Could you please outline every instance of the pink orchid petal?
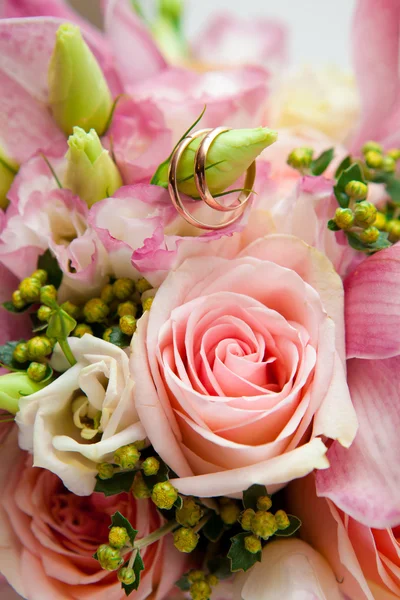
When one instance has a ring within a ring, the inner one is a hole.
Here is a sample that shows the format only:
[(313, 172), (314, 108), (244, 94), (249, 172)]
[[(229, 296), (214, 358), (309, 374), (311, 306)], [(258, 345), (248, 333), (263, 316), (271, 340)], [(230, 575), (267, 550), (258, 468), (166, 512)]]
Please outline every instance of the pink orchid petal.
[(332, 467), (324, 473), (317, 473), (317, 486), (318, 494), (329, 498), (346, 513), (362, 523), (377, 528), (390, 527), (400, 523), (400, 476), (398, 466), (398, 458), (400, 451), (400, 439), (398, 435), (400, 424), (400, 415), (398, 409), (398, 400), (400, 392), (400, 357), (377, 361), (354, 360), (348, 361), (348, 381), (353, 402), (359, 421), (359, 430), (351, 449), (345, 449), (335, 442), (327, 454)]
[(347, 354), (347, 358), (382, 359), (397, 356), (400, 352), (400, 337), (394, 334), (400, 327), (400, 288), (398, 284), (400, 277), (400, 242), (389, 248), (381, 251), (366, 259), (348, 278), (345, 283), (345, 307)]

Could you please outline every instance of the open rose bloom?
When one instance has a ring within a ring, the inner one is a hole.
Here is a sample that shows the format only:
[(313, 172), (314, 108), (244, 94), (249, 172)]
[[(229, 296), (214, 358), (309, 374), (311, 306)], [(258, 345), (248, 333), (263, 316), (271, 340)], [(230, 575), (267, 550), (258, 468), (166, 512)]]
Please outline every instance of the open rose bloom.
[(103, 28), (98, 30), (62, 0), (0, 0), (0, 577), (0, 600), (211, 600), (400, 600), (400, 0), (357, 0), (351, 30), (353, 74), (337, 68), (290, 70), (286, 26), (268, 17), (240, 19), (228, 13), (212, 16), (196, 39), (184, 37), (184, 0), (143, 1), (109, 0), (102, 1)]

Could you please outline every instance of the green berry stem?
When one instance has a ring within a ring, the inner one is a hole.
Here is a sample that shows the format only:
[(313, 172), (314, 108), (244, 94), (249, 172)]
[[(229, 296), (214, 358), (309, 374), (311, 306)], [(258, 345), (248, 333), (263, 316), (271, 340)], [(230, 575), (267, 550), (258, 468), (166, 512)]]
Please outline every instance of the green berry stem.
[(131, 554), (127, 567), (128, 568), (132, 569), (138, 552), (137, 548), (136, 550), (135, 548)]
[(60, 338), (58, 341), (60, 347), (69, 363), (70, 363), (71, 367), (75, 365), (77, 362), (73, 354), (68, 341), (68, 338), (66, 338), (62, 340)]
[(134, 549), (139, 550), (151, 544), (160, 540), (166, 535), (171, 532), (180, 527), (180, 525), (174, 521), (170, 521), (160, 528), (156, 530), (147, 536), (143, 538), (136, 541), (135, 540)]
[(212, 515), (212, 511), (211, 513), (206, 514), (193, 529), (194, 532), (197, 533), (203, 528), (210, 519)]

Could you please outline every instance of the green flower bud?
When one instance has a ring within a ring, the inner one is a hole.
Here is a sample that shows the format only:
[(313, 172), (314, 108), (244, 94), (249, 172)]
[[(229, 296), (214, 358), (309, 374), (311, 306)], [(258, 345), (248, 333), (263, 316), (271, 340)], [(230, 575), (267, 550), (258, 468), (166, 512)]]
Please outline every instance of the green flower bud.
[(156, 484), (152, 491), (152, 499), (154, 503), (158, 508), (163, 509), (170, 510), (178, 498), (178, 491), (174, 487), (169, 481), (165, 481)]
[(60, 308), (62, 309), (68, 314), (76, 320), (80, 318), (81, 314), (81, 308), (73, 303), (69, 301), (67, 301), (62, 304)]
[(400, 149), (398, 148), (394, 148), (389, 150), (388, 149), (387, 156), (391, 157), (394, 161), (396, 161), (400, 160)]
[(288, 528), (290, 524), (290, 520), (286, 512), (282, 510), (278, 510), (275, 514), (275, 519), (277, 526), (279, 530), (284, 530)]
[(31, 275), (32, 278), (36, 279), (40, 282), (42, 286), (46, 284), (48, 276), (47, 272), (43, 269), (36, 269)]
[(389, 234), (389, 240), (394, 243), (400, 240), (400, 221), (396, 219), (393, 219), (388, 222), (387, 221), (386, 230)]
[(271, 507), (272, 505), (272, 501), (270, 496), (262, 496), (257, 499), (257, 508), (260, 510), (268, 511)]
[(115, 281), (113, 285), (113, 291), (115, 296), (118, 300), (125, 301), (133, 294), (135, 290), (135, 286), (134, 282), (130, 279), (126, 278), (120, 278)]
[(383, 164), (383, 159), (384, 161), (382, 154), (376, 151), (370, 150), (365, 155), (365, 161), (368, 167), (375, 169), (377, 169), (381, 168)]
[(140, 451), (144, 449), (148, 446), (147, 439), (142, 439), (144, 440), (138, 440), (134, 442), (133, 442), (136, 448)]
[(396, 162), (392, 157), (388, 156), (385, 156), (383, 160), (382, 167), (383, 171), (387, 172), (388, 173), (394, 173), (396, 169)]
[(54, 304), (57, 300), (57, 291), (54, 285), (46, 285), (41, 288), (40, 293), (40, 302), (45, 305), (51, 307), (53, 307)]
[(212, 574), (208, 574), (205, 579), (206, 581), (210, 586), (214, 587), (219, 584), (219, 579), (216, 575)]
[(35, 362), (31, 362), (27, 370), (27, 374), (29, 378), (36, 382), (40, 382), (41, 381), (45, 378), (47, 370), (47, 365), (42, 363)]
[(198, 524), (202, 517), (204, 513), (200, 505), (196, 503), (194, 499), (189, 497), (184, 497), (182, 506), (180, 509), (176, 509), (175, 516), (177, 522), (181, 525), (187, 527), (193, 527)]
[(94, 56), (82, 37), (79, 27), (68, 23), (60, 26), (57, 32), (55, 47), (50, 62), (48, 74), (49, 92), (49, 104), (55, 121), (67, 135), (71, 134), (75, 125), (87, 130), (94, 128), (100, 136), (104, 133), (112, 107), (112, 98), (103, 74)]
[(140, 471), (135, 474), (134, 481), (131, 490), (133, 494), (136, 499), (145, 499), (150, 498), (151, 492), (144, 480), (141, 472)]
[(22, 297), (21, 291), (17, 290), (12, 293), (12, 303), (14, 307), (18, 310), (22, 309), (26, 306), (26, 302)]
[(351, 209), (337, 208), (335, 214), (334, 221), (339, 228), (345, 230), (350, 229), (354, 224), (354, 215)]
[(36, 392), (46, 386), (50, 382), (42, 383), (35, 382), (24, 372), (14, 372), (0, 376), (0, 408), (12, 414), (16, 414), (19, 410), (18, 406), (18, 402), (21, 396), (27, 396)]
[(383, 152), (383, 148), (379, 143), (372, 141), (368, 141), (363, 145), (362, 150), (362, 151), (364, 155), (371, 151), (376, 152), (382, 154)]
[(95, 130), (91, 129), (89, 133), (78, 127), (74, 127), (74, 134), (68, 138), (69, 149), (66, 156), (67, 160), (67, 167), (64, 180), (64, 186), (83, 199), (89, 207), (103, 199), (112, 196), (115, 191), (124, 184), (116, 165), (107, 150), (103, 148), (100, 140)]
[(143, 312), (150, 310), (151, 307), (154, 300), (154, 297), (147, 297), (142, 303)]
[(135, 282), (135, 284), (136, 290), (140, 293), (138, 294), (143, 294), (144, 292), (149, 290), (152, 289), (152, 285), (144, 278), (142, 278)]
[(188, 576), (188, 580), (190, 583), (194, 583), (198, 581), (203, 581), (207, 578), (206, 577), (204, 572), (200, 570), (194, 570), (190, 571)]
[(27, 351), (28, 359), (33, 361), (40, 360), (52, 353), (53, 346), (49, 338), (45, 336), (36, 336), (27, 341)]
[(134, 444), (130, 444), (122, 447), (117, 450), (114, 455), (113, 462), (119, 466), (123, 469), (134, 469), (136, 465), (140, 458), (140, 453), (137, 449)]
[(193, 583), (190, 589), (190, 592), (192, 600), (209, 600), (210, 596), (211, 596), (212, 590), (209, 584), (205, 581), (198, 581)]
[(198, 543), (199, 536), (192, 528), (182, 527), (175, 531), (173, 535), (174, 541), (174, 545), (180, 552), (185, 553), (189, 553), (193, 551), (196, 547)]
[(376, 219), (377, 211), (376, 207), (372, 203), (364, 201), (357, 204), (355, 208), (354, 213), (356, 224), (361, 226), (370, 225), (374, 224)]
[(129, 541), (129, 537), (127, 531), (124, 527), (111, 527), (109, 534), (109, 544), (114, 548), (120, 549), (124, 547)]
[(252, 525), (252, 520), (256, 512), (252, 509), (247, 509), (241, 514), (240, 521), (243, 530), (247, 531), (251, 531)]
[[(268, 146), (277, 140), (277, 132), (265, 128), (249, 129), (230, 130), (219, 135), (212, 144), (207, 155), (206, 170), (208, 187), (213, 195), (222, 192), (232, 185), (248, 168), (261, 152)], [(194, 182), (194, 163), (195, 153), (203, 138), (199, 137), (193, 140), (183, 154), (179, 163), (177, 174), (178, 187), (179, 191), (190, 196), (197, 197), (198, 192)], [(169, 164), (161, 164), (150, 183), (167, 187), (168, 181), (168, 172)]]
[(28, 359), (28, 353), (27, 344), (23, 342), (19, 343), (19, 345), (18, 343), (13, 352), (13, 359), (18, 362), (23, 363), (27, 361)]
[(232, 525), (239, 519), (241, 511), (238, 505), (232, 500), (226, 499), (224, 503), (220, 508), (220, 516), (223, 522), (228, 525)]
[(104, 331), (103, 336), (102, 335), (104, 341), (110, 342), (111, 340), (111, 334), (113, 333), (113, 329), (111, 326)]
[(370, 226), (362, 231), (359, 235), (360, 240), (364, 243), (366, 244), (370, 244), (375, 243), (378, 239), (380, 234), (379, 230), (375, 227), (374, 226)]
[(374, 222), (373, 225), (379, 229), (381, 231), (386, 231), (387, 221), (386, 215), (382, 212), (378, 211)]
[(129, 336), (131, 336), (135, 333), (136, 329), (136, 320), (132, 315), (127, 315), (122, 317), (121, 318), (119, 322), (119, 327), (123, 333)]
[(105, 544), (103, 544), (98, 548), (97, 553), (98, 560), (102, 568), (109, 571), (113, 571), (118, 569), (124, 561), (120, 554), (119, 550), (111, 547)]
[(125, 301), (127, 302), (120, 303), (118, 306), (117, 313), (119, 317), (121, 317), (129, 315), (135, 317), (137, 313), (137, 305), (131, 301)]
[(101, 322), (108, 316), (109, 310), (108, 305), (103, 302), (100, 298), (94, 298), (85, 303), (83, 310), (83, 315), (85, 319), (88, 323), (92, 323)]
[(260, 537), (265, 540), (274, 535), (278, 528), (273, 514), (269, 512), (261, 511), (257, 511), (255, 515), (252, 520), (252, 531), (255, 535)]
[(52, 309), (51, 308), (44, 305), (40, 306), (40, 307), (37, 312), (37, 316), (40, 322), (48, 322), (52, 313)]
[(362, 200), (367, 197), (368, 191), (368, 187), (365, 183), (355, 180), (351, 180), (345, 187), (345, 191), (347, 195), (351, 198), (355, 200)]
[(106, 463), (100, 463), (96, 465), (96, 466), (98, 473), (99, 478), (102, 480), (107, 480), (112, 478), (114, 474), (114, 468), (112, 464)]
[(84, 323), (80, 324), (78, 324), (75, 328), (72, 333), (72, 336), (80, 338), (84, 336), (82, 335), (88, 334), (93, 335), (93, 331), (92, 328), (88, 325)]
[(41, 285), (38, 280), (31, 277), (23, 279), (19, 286), (19, 290), (22, 298), (25, 302), (30, 303), (39, 301), (40, 295)]
[(10, 188), (13, 182), (14, 178), (18, 171), (18, 164), (5, 154), (5, 152), (0, 145), (0, 209), (6, 209), (9, 203), (7, 197)]
[(154, 457), (149, 457), (143, 462), (142, 467), (142, 469), (145, 475), (148, 476), (152, 476), (157, 474), (160, 468), (160, 462)]
[(245, 536), (244, 543), (246, 550), (252, 554), (256, 554), (262, 550), (262, 545), (260, 539), (255, 535), (251, 535), (246, 537)]
[(118, 580), (123, 584), (127, 585), (131, 585), (135, 582), (136, 578), (136, 577), (135, 573), (133, 569), (128, 567), (122, 567), (118, 572)]
[(113, 285), (111, 284), (106, 284), (103, 288), (100, 295), (101, 299), (107, 304), (109, 304), (114, 300), (114, 296)]
[(314, 152), (312, 148), (303, 147), (294, 149), (288, 156), (287, 162), (290, 166), (296, 169), (300, 169), (301, 170), (309, 167), (313, 159), (313, 154)]

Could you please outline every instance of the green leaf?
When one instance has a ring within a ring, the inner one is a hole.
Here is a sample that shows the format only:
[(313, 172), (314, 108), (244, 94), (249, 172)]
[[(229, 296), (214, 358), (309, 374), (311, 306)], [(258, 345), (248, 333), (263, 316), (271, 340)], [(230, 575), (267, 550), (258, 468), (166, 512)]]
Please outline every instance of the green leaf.
[(231, 540), (232, 544), (228, 553), (228, 557), (231, 562), (231, 571), (233, 572), (249, 570), (256, 562), (261, 562), (262, 553), (261, 551), (255, 554), (248, 552), (245, 547), (244, 542), (245, 538), (251, 535), (247, 532), (236, 535)]
[(122, 588), (124, 589), (126, 596), (129, 596), (133, 591), (137, 590), (140, 584), (141, 573), (145, 568), (144, 564), (139, 551), (138, 551), (133, 565), (133, 569), (135, 573), (136, 578), (134, 583), (130, 585), (122, 584)]
[(362, 174), (359, 164), (352, 164), (349, 168), (345, 169), (341, 174), (337, 182), (336, 186), (334, 186), (334, 192), (339, 204), (343, 208), (347, 208), (349, 204), (349, 197), (345, 192), (345, 188), (348, 183), (353, 180), (358, 181), (365, 183)]
[(96, 480), (95, 492), (99, 492), (104, 494), (106, 496), (111, 496), (125, 492), (129, 492), (132, 486), (135, 474), (135, 470), (130, 472), (120, 473), (116, 473), (111, 479), (105, 480), (101, 480), (97, 475)]
[(28, 304), (21, 309), (17, 309), (10, 300), (2, 303), (2, 305), (8, 312), (15, 313), (17, 314), (26, 312), (32, 305), (33, 304)]
[(257, 510), (257, 499), (261, 496), (266, 496), (268, 495), (266, 487), (263, 485), (258, 484), (254, 484), (246, 490), (243, 494), (243, 505), (245, 509), (250, 509)]
[(211, 559), (207, 562), (207, 566), (210, 573), (215, 575), (221, 580), (230, 578), (232, 576), (231, 567), (231, 562), (228, 557), (224, 556), (219, 556), (221, 557), (216, 557)]
[(400, 204), (400, 180), (392, 176), (388, 180), (386, 184), (386, 190), (389, 195), (390, 196), (392, 201), (397, 204)]
[(336, 223), (333, 219), (330, 219), (327, 224), (328, 229), (331, 231), (340, 231), (340, 229)]
[(158, 483), (166, 481), (169, 479), (169, 468), (164, 461), (157, 457), (160, 463), (160, 468), (156, 475), (148, 476), (143, 475), (143, 478), (148, 488), (151, 489)]
[(334, 155), (334, 148), (330, 148), (322, 153), (316, 159), (312, 161), (310, 166), (312, 174), (318, 176), (322, 174), (326, 169), (329, 165), (333, 159)]
[(176, 586), (183, 591), (189, 591), (191, 586), (191, 584), (188, 578), (188, 576), (190, 572), (189, 572), (185, 574), (175, 583), (175, 587)]
[(54, 311), (49, 320), (47, 330), (47, 336), (55, 339), (58, 341), (67, 339), (70, 333), (76, 328), (77, 322), (65, 311), (58, 307)]
[(45, 270), (48, 274), (48, 278), (47, 283), (54, 285), (57, 289), (60, 287), (63, 275), (63, 273), (60, 268), (57, 259), (51, 254), (50, 250), (46, 250), (46, 251), (43, 255), (39, 257), (37, 264), (37, 268)]
[(125, 528), (128, 534), (132, 546), (134, 545), (135, 539), (138, 531), (133, 528), (128, 519), (125, 518), (121, 513), (117, 511), (117, 512), (112, 515), (111, 520), (111, 525), (109, 526), (110, 530), (113, 527), (120, 527)]
[(292, 536), (298, 531), (302, 524), (302, 521), (297, 517), (293, 515), (288, 514), (289, 519), (290, 523), (289, 527), (284, 530), (278, 530), (275, 534), (275, 536), (280, 537), (288, 537)]
[(220, 539), (223, 534), (225, 530), (224, 524), (222, 520), (218, 514), (214, 513), (204, 526), (202, 529), (202, 532), (208, 540), (212, 542), (216, 542)]
[(388, 232), (381, 232), (377, 241), (372, 244), (366, 244), (361, 241), (356, 234), (348, 232), (346, 235), (350, 246), (356, 250), (363, 252), (367, 254), (372, 254), (380, 250), (391, 247), (391, 243), (388, 239)]
[(130, 346), (131, 341), (131, 337), (123, 333), (118, 326), (113, 326), (112, 328), (112, 332), (109, 339), (111, 343), (121, 348), (125, 348)]
[(338, 179), (343, 171), (347, 169), (351, 166), (352, 162), (352, 157), (349, 155), (342, 160), (337, 169), (335, 173), (335, 178)]
[[(10, 341), (0, 347), (0, 363), (6, 367), (12, 370), (24, 371), (24, 365), (18, 362), (13, 359), (13, 353), (16, 346), (20, 343), (24, 342), (26, 340), (20, 340), (18, 341)], [(25, 364), (28, 365), (28, 363)]]

